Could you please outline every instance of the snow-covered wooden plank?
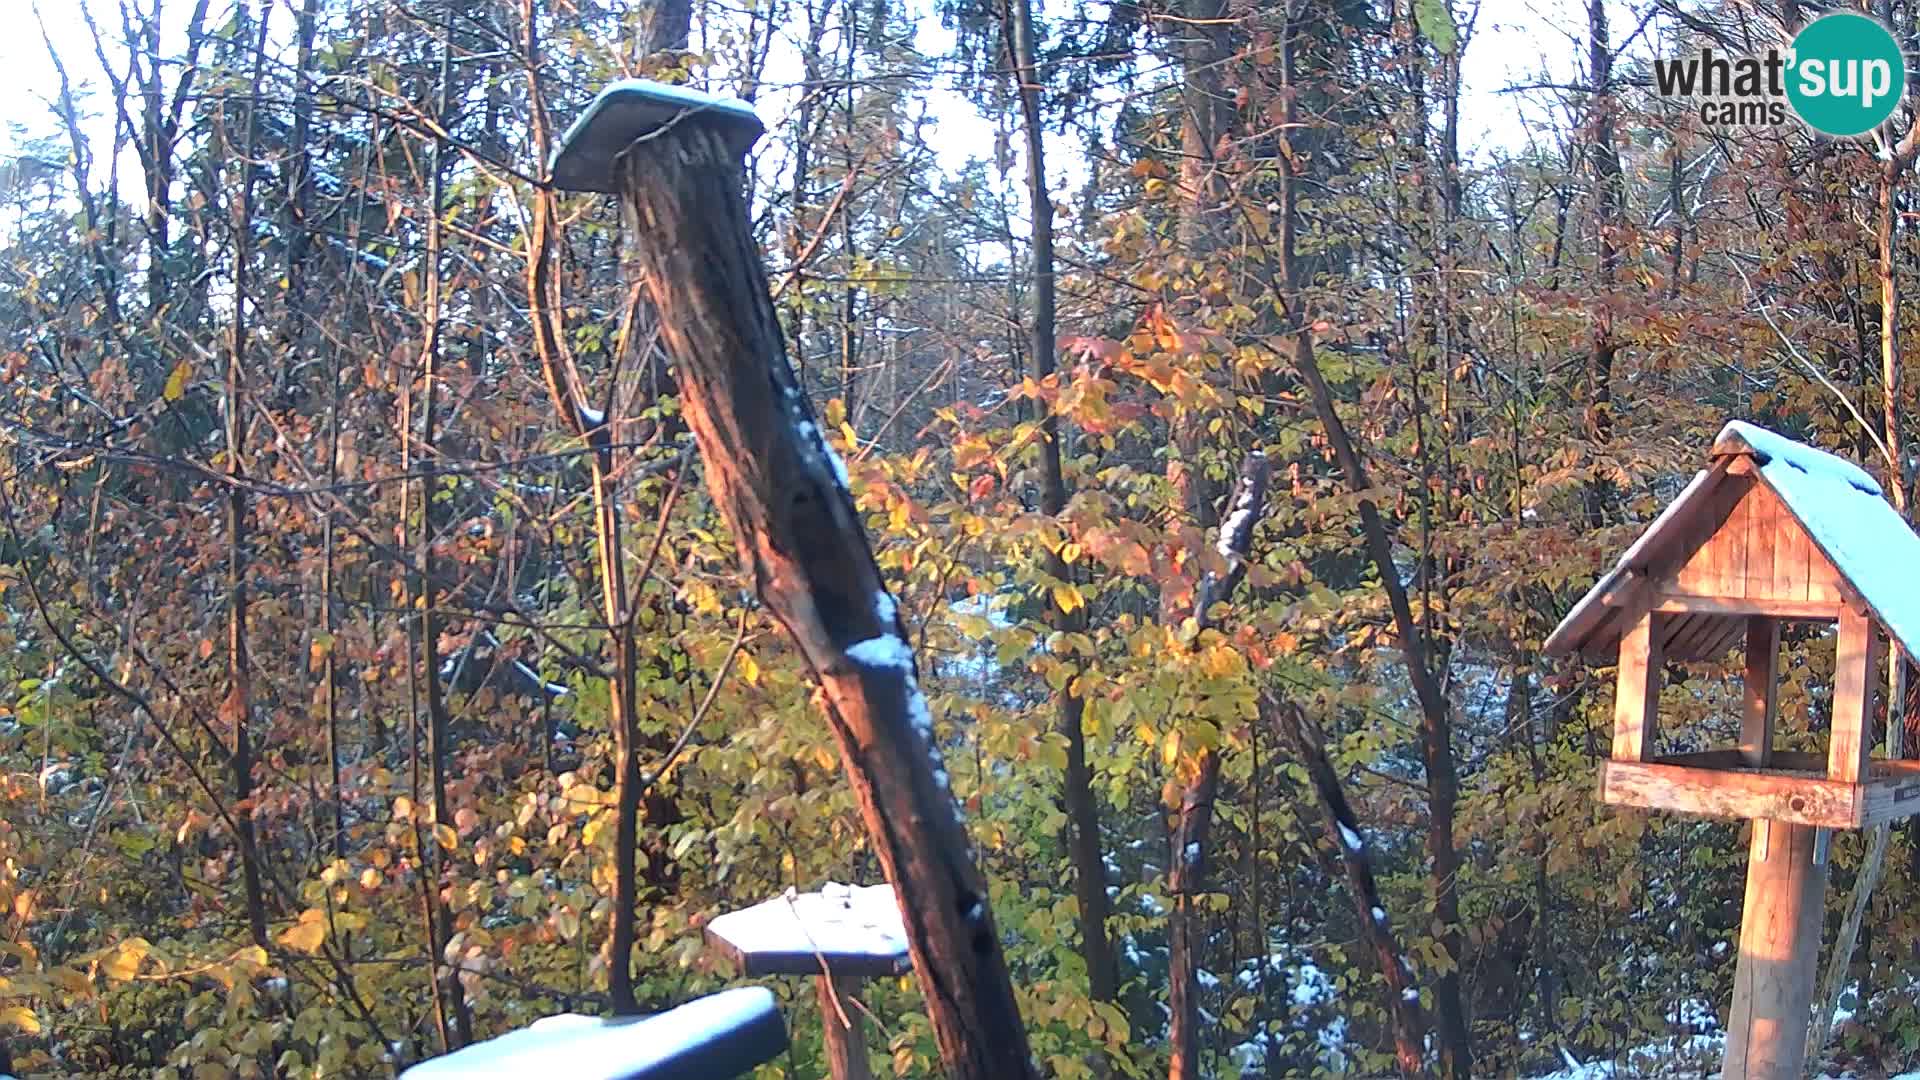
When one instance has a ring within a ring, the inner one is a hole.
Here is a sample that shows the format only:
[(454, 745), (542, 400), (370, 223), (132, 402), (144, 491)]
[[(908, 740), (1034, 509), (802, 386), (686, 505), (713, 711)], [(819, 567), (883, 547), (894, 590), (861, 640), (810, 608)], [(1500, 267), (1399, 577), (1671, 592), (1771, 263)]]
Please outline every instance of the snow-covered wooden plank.
[(828, 882), (817, 892), (793, 892), (713, 919), (706, 928), (710, 943), (737, 963), (743, 975), (821, 975), (823, 961), (835, 976), (887, 976), (901, 974), (910, 969), (909, 946), (892, 885), (857, 886)]
[(403, 1073), (403, 1080), (522, 1080), (531, 1077), (558, 1080), (719, 1080), (739, 1076), (782, 1053), (788, 1044), (786, 1032), (771, 992), (758, 986), (727, 990), (650, 1017), (614, 1019), (568, 1014), (545, 1018), (528, 1027), (419, 1064)]
[(737, 98), (707, 94), (687, 87), (640, 79), (625, 79), (606, 86), (565, 133), (553, 155), (549, 169), (553, 183), (563, 189), (615, 193), (615, 160), (633, 144), (637, 133), (655, 134), (686, 117), (703, 113), (716, 122), (742, 154), (765, 130), (751, 104)]

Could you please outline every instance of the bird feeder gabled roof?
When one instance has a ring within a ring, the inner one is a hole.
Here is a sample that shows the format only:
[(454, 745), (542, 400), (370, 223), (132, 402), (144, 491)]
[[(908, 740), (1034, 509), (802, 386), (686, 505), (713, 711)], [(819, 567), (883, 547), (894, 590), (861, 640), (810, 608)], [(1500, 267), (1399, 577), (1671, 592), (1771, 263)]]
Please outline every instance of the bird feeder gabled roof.
[(1564, 619), (1543, 645), (1547, 655), (1583, 654), (1590, 662), (1609, 663), (1617, 652), (1621, 633), (1651, 603), (1679, 595), (1666, 655), (1675, 661), (1719, 657), (1734, 643), (1747, 615), (1758, 609), (1785, 617), (1830, 618), (1844, 604), (1861, 608), (1911, 655), (1920, 655), (1920, 538), (1891, 506), (1873, 477), (1849, 461), (1753, 425), (1733, 420), (1715, 438), (1709, 462)]

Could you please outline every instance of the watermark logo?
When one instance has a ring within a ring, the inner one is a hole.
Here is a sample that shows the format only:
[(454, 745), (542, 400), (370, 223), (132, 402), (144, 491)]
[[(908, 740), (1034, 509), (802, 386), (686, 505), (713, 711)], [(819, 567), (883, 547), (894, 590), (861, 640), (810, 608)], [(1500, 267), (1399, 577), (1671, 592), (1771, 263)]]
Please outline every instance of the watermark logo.
[(1879, 21), (1853, 12), (1833, 12), (1815, 19), (1801, 29), (1787, 50), (1771, 49), (1749, 57), (1726, 57), (1704, 47), (1698, 56), (1655, 60), (1655, 84), (1660, 96), (1693, 101), (1702, 122), (1715, 128), (1784, 124), (1789, 110), (1811, 129), (1831, 136), (1851, 138), (1871, 131), (1890, 118), (1906, 90), (1905, 62), (1896, 39)]

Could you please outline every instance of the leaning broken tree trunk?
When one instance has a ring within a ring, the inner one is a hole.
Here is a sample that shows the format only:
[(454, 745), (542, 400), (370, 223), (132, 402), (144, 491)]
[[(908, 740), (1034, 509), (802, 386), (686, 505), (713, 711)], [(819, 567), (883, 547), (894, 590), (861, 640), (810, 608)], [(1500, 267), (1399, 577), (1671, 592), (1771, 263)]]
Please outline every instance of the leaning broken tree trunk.
[(1363, 942), (1372, 953), (1388, 989), (1388, 1010), (1392, 1023), (1396, 1064), (1402, 1077), (1425, 1077), (1424, 1048), (1428, 1028), (1420, 1004), (1420, 995), (1395, 935), (1373, 874), (1371, 853), (1326, 749), (1324, 736), (1297, 705), (1264, 692), (1258, 701), (1263, 720), (1270, 720), (1306, 769), (1330, 837), (1341, 854), (1341, 862), (1357, 914)]
[(903, 624), (871, 552), (838, 463), (791, 368), (742, 195), (741, 152), (761, 128), (746, 107), (647, 84), (624, 84), (609, 91), (570, 136), (553, 171), (562, 184), (575, 175), (562, 168), (576, 151), (610, 173), (579, 181), (619, 191), (638, 271), (659, 314), (661, 335), (677, 364), (684, 413), (698, 443), (707, 484), (764, 604), (789, 630), (821, 686), (823, 703), (873, 846), (899, 897), (910, 950), (947, 1071), (959, 1080), (1036, 1076), (987, 896), (940, 757)]
[[(1210, 828), (1219, 788), (1222, 763), (1218, 748), (1204, 747), (1194, 756), (1192, 775), (1183, 792), (1169, 854), (1168, 893), (1173, 906), (1169, 921), (1169, 1080), (1195, 1080), (1199, 1075), (1200, 1022), (1198, 969), (1199, 929), (1195, 904), (1206, 888), (1206, 862), (1210, 848)], [(1244, 577), (1254, 529), (1265, 513), (1270, 467), (1264, 452), (1255, 450), (1244, 459), (1236, 483), (1230, 516), (1221, 526), (1216, 551), (1227, 565), (1225, 574), (1206, 574), (1196, 590), (1192, 613), (1199, 632), (1213, 627), (1213, 605), (1226, 601)], [(1184, 615), (1169, 611), (1169, 621), (1178, 622)]]

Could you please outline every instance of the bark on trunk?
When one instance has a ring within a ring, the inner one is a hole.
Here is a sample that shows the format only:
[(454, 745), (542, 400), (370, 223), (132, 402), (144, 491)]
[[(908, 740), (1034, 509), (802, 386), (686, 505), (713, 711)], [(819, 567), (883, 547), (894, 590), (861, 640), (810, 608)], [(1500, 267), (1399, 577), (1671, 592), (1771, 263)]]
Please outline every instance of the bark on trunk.
[[(1186, 0), (1169, 31), (1183, 67), (1180, 174), (1184, 205), (1178, 229), (1184, 251), (1194, 260), (1206, 260), (1217, 246), (1214, 217), (1223, 203), (1224, 187), (1218, 150), (1234, 115), (1222, 68), (1230, 57), (1225, 0)], [(1169, 929), (1170, 1080), (1198, 1078), (1200, 1032), (1197, 975), (1200, 925), (1192, 903), (1206, 889), (1205, 864), (1222, 763), (1218, 751), (1209, 747), (1196, 755), (1193, 774), (1182, 796), (1169, 859), (1169, 893), (1173, 905)], [(1182, 495), (1188, 522), (1203, 530), (1214, 525), (1218, 486), (1207, 479), (1202, 458), (1207, 436), (1202, 416), (1191, 414), (1176, 418), (1173, 434), (1181, 465), (1175, 485)], [(1234, 505), (1251, 495), (1254, 501), (1233, 560), (1236, 578), (1253, 525), (1264, 509), (1267, 461), (1256, 453), (1243, 469)], [(1224, 590), (1210, 597), (1204, 587), (1192, 613), (1206, 627), (1210, 603), (1224, 598)], [(1176, 621), (1187, 613), (1163, 610), (1163, 620)], [(1228, 535), (1222, 534), (1222, 554), (1227, 554)]]
[(837, 462), (792, 371), (742, 195), (739, 157), (720, 134), (697, 122), (682, 122), (632, 146), (622, 160), (620, 185), (636, 262), (662, 323), (662, 334), (679, 367), (684, 409), (700, 450), (708, 486), (764, 603), (790, 632), (819, 682), (824, 707), (874, 848), (898, 894), (913, 960), (939, 1047), (950, 1075), (967, 1080), (1036, 1076), (989, 903), (942, 762), (902, 621), (879, 572)]
[[(1434, 982), (1441, 1074), (1449, 1080), (1463, 1080), (1471, 1074), (1472, 1058), (1470, 1029), (1460, 975), (1463, 954), (1457, 889), (1461, 865), (1452, 832), (1459, 785), (1451, 745), (1451, 713), (1431, 664), (1427, 633), (1412, 612), (1384, 520), (1372, 498), (1360, 498), (1357, 504), (1366, 551), (1387, 596), (1398, 642), (1421, 715), (1422, 756), (1426, 771), (1429, 813), (1426, 837), (1436, 918), (1441, 927), (1438, 939), (1451, 964)], [(1297, 374), (1307, 386), (1313, 411), (1334, 453), (1335, 461), (1349, 490), (1357, 493), (1371, 489), (1367, 469), (1340, 416), (1319, 366), (1299, 284), (1291, 279), (1297, 224), (1297, 193), (1292, 163), (1281, 170), (1278, 272), (1280, 291), (1286, 299), (1293, 331), (1275, 347), (1288, 353)], [(1295, 108), (1292, 95), (1283, 95), (1281, 130), (1294, 128)], [(1291, 50), (1282, 49), (1283, 82), (1290, 82)]]
[[(1603, 300), (1617, 285), (1619, 258), (1616, 233), (1624, 199), (1620, 160), (1614, 144), (1613, 98), (1611, 82), (1612, 55), (1604, 0), (1589, 0), (1589, 65), (1593, 88), (1591, 101), (1593, 137), (1591, 150), (1595, 183), (1595, 207), (1597, 243), (1596, 290)], [(1611, 378), (1619, 346), (1604, 302), (1596, 310), (1589, 343), (1587, 437), (1595, 449), (1609, 444), (1613, 430)], [(1594, 529), (1604, 524), (1612, 502), (1611, 482), (1595, 477), (1588, 480), (1585, 497), (1587, 526)]]
[[(613, 661), (608, 675), (609, 727), (614, 739), (614, 793), (615, 811), (614, 892), (607, 947), (609, 998), (614, 1016), (637, 1015), (643, 1011), (633, 990), (632, 964), (638, 897), (638, 847), (644, 788), (639, 762), (640, 732), (637, 707), (637, 626), (624, 573), (624, 539), (616, 480), (618, 469), (612, 450), (611, 411), (590, 408), (578, 372), (563, 349), (553, 301), (554, 197), (550, 189), (535, 193), (528, 240), (529, 318), (549, 395), (561, 425), (588, 444), (602, 608), (601, 612)], [(532, 0), (523, 0), (525, 55), (534, 59), (528, 73), (531, 104), (530, 132), (540, 159), (547, 158), (548, 128), (537, 63), (539, 49), (537, 16)], [(654, 821), (678, 820), (677, 806), (665, 796), (651, 795), (644, 800)], [(656, 393), (666, 377), (666, 355), (655, 350), (648, 359), (649, 378)], [(636, 303), (628, 316), (635, 321), (655, 318), (645, 304)]]
[[(1204, 891), (1211, 821), (1219, 787), (1221, 760), (1217, 749), (1205, 748), (1195, 756), (1193, 776), (1183, 794), (1169, 857), (1169, 894), (1173, 905), (1169, 928), (1169, 1010), (1170, 1080), (1194, 1080), (1199, 1077), (1198, 922), (1192, 903)], [(1228, 564), (1224, 576), (1206, 575), (1196, 592), (1193, 615), (1201, 631), (1213, 626), (1212, 607), (1228, 599), (1243, 576), (1254, 529), (1264, 514), (1270, 467), (1265, 454), (1254, 450), (1243, 462), (1235, 489), (1231, 513), (1222, 527), (1216, 549)], [(1169, 622), (1184, 619), (1185, 611), (1163, 612)]]
[(1427, 1025), (1420, 1003), (1419, 993), (1395, 936), (1373, 875), (1369, 848), (1326, 750), (1323, 736), (1296, 705), (1262, 695), (1260, 708), (1300, 759), (1308, 772), (1330, 841), (1339, 853), (1362, 935), (1386, 982), (1389, 998), (1387, 1007), (1392, 1023), (1396, 1065), (1403, 1076), (1425, 1076), (1424, 1053)]
[[(420, 576), (419, 644), (426, 702), (431, 804), (434, 827), (451, 827), (453, 818), (447, 798), (448, 716), (440, 673), (438, 595), (434, 545), (439, 521), (434, 495), (437, 488), (437, 395), (443, 326), (442, 219), (445, 181), (445, 139), (436, 139), (432, 149), (426, 248), (425, 340), (422, 347), (422, 413), (420, 438), (423, 467), (420, 485), (421, 527), (418, 534), (417, 560)], [(448, 858), (437, 839), (426, 850), (434, 886), (428, 898), (430, 945), (441, 992), (440, 999), (451, 1027), (446, 1050), (453, 1051), (473, 1041), (472, 1020), (454, 964), (458, 958), (445, 955), (451, 936), (451, 913), (442, 901)], [(443, 41), (440, 61), (438, 114), (442, 125), (447, 124), (451, 76), (451, 45)]]
[[(1086, 747), (1083, 698), (1070, 690), (1070, 682), (1055, 693), (1056, 729), (1066, 740), (1066, 762), (1062, 798), (1068, 822), (1068, 850), (1073, 867), (1082, 956), (1089, 972), (1089, 995), (1096, 1001), (1116, 1002), (1119, 989), (1118, 961), (1108, 929), (1111, 914), (1100, 833), (1098, 804)], [(1044, 139), (1030, 0), (1010, 0), (1010, 40), (1019, 86), (1028, 164), (1028, 189), (1032, 228), (1033, 315), (1029, 345), (1036, 375), (1043, 381), (1057, 372), (1053, 205), (1046, 183)], [(1063, 469), (1060, 420), (1050, 409), (1042, 419), (1040, 511), (1055, 518), (1064, 512), (1069, 496)], [(1085, 631), (1085, 607), (1070, 613), (1050, 604), (1047, 617), (1052, 627), (1068, 634)], [(1046, 555), (1044, 571), (1057, 581), (1071, 583), (1074, 571), (1057, 553)]]
[[(251, 255), (253, 170), (259, 124), (256, 109), (249, 103), (241, 155), (242, 181), (232, 217), (234, 298), (225, 387), (227, 473), (231, 479), (227, 505), (229, 590), (228, 689), (223, 710), (234, 726), (234, 751), (230, 761), (248, 924), (253, 943), (264, 949), (268, 947), (265, 905), (252, 812), (253, 780), (251, 670), (247, 642), (248, 603), (246, 546), (248, 509), (243, 464), (246, 352), (246, 310)], [(266, 22), (262, 20), (252, 73), (252, 101), (257, 101), (261, 80)]]

